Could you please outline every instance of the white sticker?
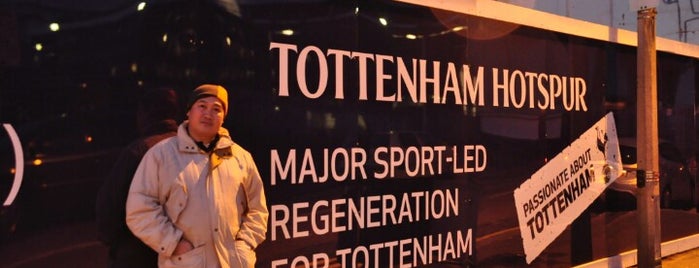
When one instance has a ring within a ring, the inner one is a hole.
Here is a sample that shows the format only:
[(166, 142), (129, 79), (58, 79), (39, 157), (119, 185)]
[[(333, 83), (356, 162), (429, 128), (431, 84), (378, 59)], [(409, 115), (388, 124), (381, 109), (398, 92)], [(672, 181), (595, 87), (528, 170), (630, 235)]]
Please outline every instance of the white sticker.
[(523, 183), (514, 192), (514, 197), (519, 223), (520, 230), (527, 262), (530, 263), (584, 211), (622, 172), (622, 166), (616, 129), (613, 114), (610, 112)]

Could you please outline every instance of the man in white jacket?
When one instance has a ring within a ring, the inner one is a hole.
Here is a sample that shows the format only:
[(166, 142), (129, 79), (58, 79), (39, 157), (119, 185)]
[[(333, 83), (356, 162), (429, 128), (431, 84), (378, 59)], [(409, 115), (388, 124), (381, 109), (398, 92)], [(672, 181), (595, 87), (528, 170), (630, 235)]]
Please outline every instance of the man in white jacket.
[(158, 261), (159, 267), (254, 267), (256, 260), (254, 249), (264, 240), (267, 228), (268, 213), (262, 182), (251, 154), (237, 144), (233, 142), (228, 132), (222, 125), (228, 110), (227, 90), (219, 85), (204, 84), (195, 89), (188, 104), (187, 119), (179, 127), (176, 135), (153, 146), (144, 156), (135, 174), (130, 188), (126, 205), (126, 219), (129, 229), (146, 244), (159, 253)]

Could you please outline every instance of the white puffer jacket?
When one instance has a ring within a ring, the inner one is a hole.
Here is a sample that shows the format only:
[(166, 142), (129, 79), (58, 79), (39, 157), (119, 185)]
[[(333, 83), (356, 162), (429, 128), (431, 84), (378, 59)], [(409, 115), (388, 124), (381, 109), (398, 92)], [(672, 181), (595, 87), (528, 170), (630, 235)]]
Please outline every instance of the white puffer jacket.
[[(187, 133), (187, 120), (179, 126), (177, 136), (164, 140), (153, 147), (145, 154), (135, 174), (130, 188), (126, 206), (126, 221), (131, 231), (148, 245), (159, 253), (159, 267), (253, 267), (256, 260), (254, 249), (264, 240), (267, 228), (268, 213), (262, 182), (251, 154), (232, 141), (227, 130), (223, 128), (219, 131), (220, 138), (213, 153), (209, 154), (199, 149)], [(171, 256), (182, 235), (196, 247), (192, 251), (176, 256)]]

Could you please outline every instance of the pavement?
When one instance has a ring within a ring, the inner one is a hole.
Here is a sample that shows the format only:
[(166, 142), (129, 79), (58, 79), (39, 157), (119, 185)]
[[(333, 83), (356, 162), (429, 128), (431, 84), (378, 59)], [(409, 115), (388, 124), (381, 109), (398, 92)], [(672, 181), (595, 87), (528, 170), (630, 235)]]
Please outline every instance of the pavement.
[(665, 267), (682, 267), (680, 268), (689, 267), (699, 267), (699, 248), (695, 248), (690, 250), (672, 255), (669, 256), (662, 259), (662, 265)]
[[(692, 268), (699, 267), (699, 247), (695, 247), (690, 249), (673, 253), (662, 258), (659, 266), (672, 268)], [(634, 268), (639, 267), (635, 250), (621, 255), (597, 261), (579, 266), (577, 266), (578, 268), (583, 267), (587, 268), (596, 267), (594, 268), (601, 267), (607, 268), (612, 267), (627, 267)], [(695, 237), (694, 240), (698, 240), (699, 237)], [(661, 248), (667, 248), (662, 246), (661, 246)]]

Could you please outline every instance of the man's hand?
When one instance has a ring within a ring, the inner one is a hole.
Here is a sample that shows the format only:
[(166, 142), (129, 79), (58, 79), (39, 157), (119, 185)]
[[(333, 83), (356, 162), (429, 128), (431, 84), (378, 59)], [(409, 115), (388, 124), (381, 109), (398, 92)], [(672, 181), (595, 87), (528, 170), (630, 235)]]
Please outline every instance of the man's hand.
[(178, 243), (172, 255), (174, 256), (176, 255), (180, 255), (190, 251), (194, 248), (191, 242), (190, 242), (183, 237), (182, 237)]

